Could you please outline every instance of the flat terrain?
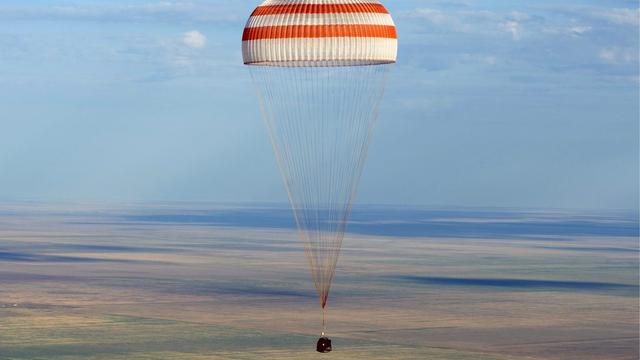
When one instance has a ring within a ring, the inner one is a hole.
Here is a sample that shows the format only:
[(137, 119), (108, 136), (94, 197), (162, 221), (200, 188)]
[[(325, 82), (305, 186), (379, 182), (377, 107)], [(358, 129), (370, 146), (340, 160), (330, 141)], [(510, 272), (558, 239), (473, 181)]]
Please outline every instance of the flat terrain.
[[(303, 249), (292, 226), (289, 212), (283, 207), (242, 207), (205, 204), (105, 205), (52, 205), (46, 204), (0, 204), (0, 359), (303, 359), (315, 357), (314, 347), (321, 323), (321, 313), (309, 275)], [(339, 359), (638, 359), (638, 225), (635, 214), (445, 210), (358, 208), (347, 239), (330, 299), (328, 325), (336, 351), (316, 357)]]

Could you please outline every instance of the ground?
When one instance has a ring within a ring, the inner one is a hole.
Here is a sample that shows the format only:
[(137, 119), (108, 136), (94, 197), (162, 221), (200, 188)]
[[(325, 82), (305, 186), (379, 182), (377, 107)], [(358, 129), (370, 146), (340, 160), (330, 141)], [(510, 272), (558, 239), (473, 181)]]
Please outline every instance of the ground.
[[(362, 224), (347, 236), (330, 299), (327, 327), (335, 350), (326, 356), (314, 352), (322, 315), (308, 274), (302, 246), (291, 226), (241, 225), (224, 217), (232, 213), (241, 219), (252, 214), (233, 207), (182, 204), (143, 206), (4, 204), (0, 209), (0, 359), (297, 359), (315, 357), (342, 359), (638, 359), (638, 237), (616, 229), (629, 228), (628, 220), (612, 217), (562, 218), (552, 217), (554, 221), (581, 225), (580, 229), (551, 234), (526, 226), (523, 231), (482, 233), (476, 236), (446, 231), (424, 237), (415, 232), (394, 236), (363, 230)], [(186, 211), (208, 214), (205, 221), (167, 216)], [(460, 222), (488, 222), (485, 217), (454, 212)], [(595, 231), (594, 223), (621, 224)]]

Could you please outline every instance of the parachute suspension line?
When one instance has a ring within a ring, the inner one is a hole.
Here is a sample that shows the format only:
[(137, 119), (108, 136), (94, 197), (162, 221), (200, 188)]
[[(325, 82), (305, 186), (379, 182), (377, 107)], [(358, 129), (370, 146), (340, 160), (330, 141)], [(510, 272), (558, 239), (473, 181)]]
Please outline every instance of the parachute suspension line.
[[(332, 219), (330, 223), (335, 224), (336, 243), (328, 250), (332, 254), (327, 258), (332, 260), (332, 264), (325, 268), (326, 272), (324, 275), (330, 285), (335, 274), (335, 268), (338, 261), (347, 224), (357, 192), (357, 188), (367, 156), (369, 147), (379, 112), (379, 103), (382, 98), (388, 73), (388, 66), (367, 66), (368, 72), (355, 82), (357, 86), (353, 87), (351, 93), (344, 92), (343, 104), (354, 100), (360, 100), (353, 108), (356, 113), (350, 115), (353, 120), (347, 134), (351, 134), (351, 138), (343, 139), (352, 153), (348, 158), (349, 162), (340, 169), (339, 175), (332, 178), (340, 180), (349, 179), (350, 187), (346, 188), (341, 202), (336, 203), (331, 213), (336, 215), (342, 213), (341, 219)], [(338, 208), (341, 204), (342, 208)]]
[(322, 330), (321, 335), (324, 336), (325, 336), (326, 332), (326, 308), (322, 308)]
[[(303, 205), (309, 202), (311, 195), (311, 188), (304, 183), (305, 163), (293, 161), (295, 156), (305, 159), (310, 156), (303, 145), (306, 141), (296, 121), (287, 121), (291, 119), (304, 119), (307, 115), (303, 114), (303, 110), (300, 85), (296, 78), (296, 74), (282, 69), (251, 67), (251, 73), (257, 88), (263, 111), (276, 157), (292, 207), (295, 220), (299, 230), (299, 236), (303, 242), (306, 254), (311, 264), (313, 273), (319, 261), (311, 248), (315, 246), (309, 232), (312, 227), (308, 220), (310, 219), (309, 208)], [(316, 289), (321, 289), (322, 285), (319, 278), (315, 276), (313, 278)], [(269, 72), (273, 70), (278, 72), (272, 76)], [(297, 150), (303, 150), (300, 154), (293, 154)]]
[[(282, 175), (287, 193), (291, 204), (295, 221), (299, 230), (299, 236), (303, 242), (306, 254), (311, 253), (309, 240), (306, 231), (301, 231), (307, 226), (303, 221), (304, 216), (300, 216), (300, 211), (304, 215), (307, 209), (297, 209), (299, 202), (293, 193), (295, 186), (291, 181), (293, 174), (297, 169), (288, 166), (291, 162), (291, 152), (287, 143), (281, 141), (277, 134), (285, 138), (297, 139), (288, 133), (292, 130), (286, 127), (280, 129), (274, 121), (276, 116), (273, 111), (282, 110), (298, 110), (297, 106), (284, 107), (284, 109), (274, 109), (274, 104), (278, 104), (282, 102), (287, 89), (281, 89), (278, 92), (278, 83), (274, 87), (265, 72), (270, 69), (257, 67), (259, 68), (251, 68), (250, 72), (260, 101), (260, 108), (267, 126), (269, 135), (276, 158), (277, 163)], [(291, 114), (284, 113), (279, 115), (285, 118), (289, 118)], [(316, 289), (320, 287), (315, 277), (313, 278)], [(294, 90), (291, 95), (298, 94)], [(285, 85), (290, 81), (284, 81)]]
[(267, 124), (272, 144), (299, 231), (323, 313), (323, 332), (326, 324), (326, 305), (352, 205), (369, 147), (389, 66), (330, 67), (272, 67), (251, 66), (250, 70), (261, 101), (261, 109)]

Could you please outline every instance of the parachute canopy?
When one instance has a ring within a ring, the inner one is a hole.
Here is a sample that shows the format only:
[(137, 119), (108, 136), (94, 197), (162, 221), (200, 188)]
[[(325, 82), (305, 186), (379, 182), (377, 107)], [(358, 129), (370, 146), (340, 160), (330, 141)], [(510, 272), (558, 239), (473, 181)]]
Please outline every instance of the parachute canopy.
[(395, 63), (397, 54), (397, 33), (392, 17), (384, 6), (378, 0), (266, 0), (254, 10), (245, 27), (242, 40), (243, 55), (244, 63), (248, 65), (279, 66), (341, 66), (374, 65)]

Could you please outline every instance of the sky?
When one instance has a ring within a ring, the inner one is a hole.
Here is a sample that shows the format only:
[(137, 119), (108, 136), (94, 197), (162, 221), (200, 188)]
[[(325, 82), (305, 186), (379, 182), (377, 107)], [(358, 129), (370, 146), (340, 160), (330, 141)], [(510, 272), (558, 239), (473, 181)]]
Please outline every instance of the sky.
[[(637, 1), (547, 1), (402, 0), (384, 2), (394, 17), (399, 33), (399, 59), (391, 73), (357, 200), (358, 204), (638, 210), (639, 156), (639, 11)], [(4, 0), (0, 3), (0, 201), (166, 201), (287, 202), (248, 71), (242, 64), (240, 40), (245, 21), (258, 2), (245, 0), (175, 1), (116, 1)]]

